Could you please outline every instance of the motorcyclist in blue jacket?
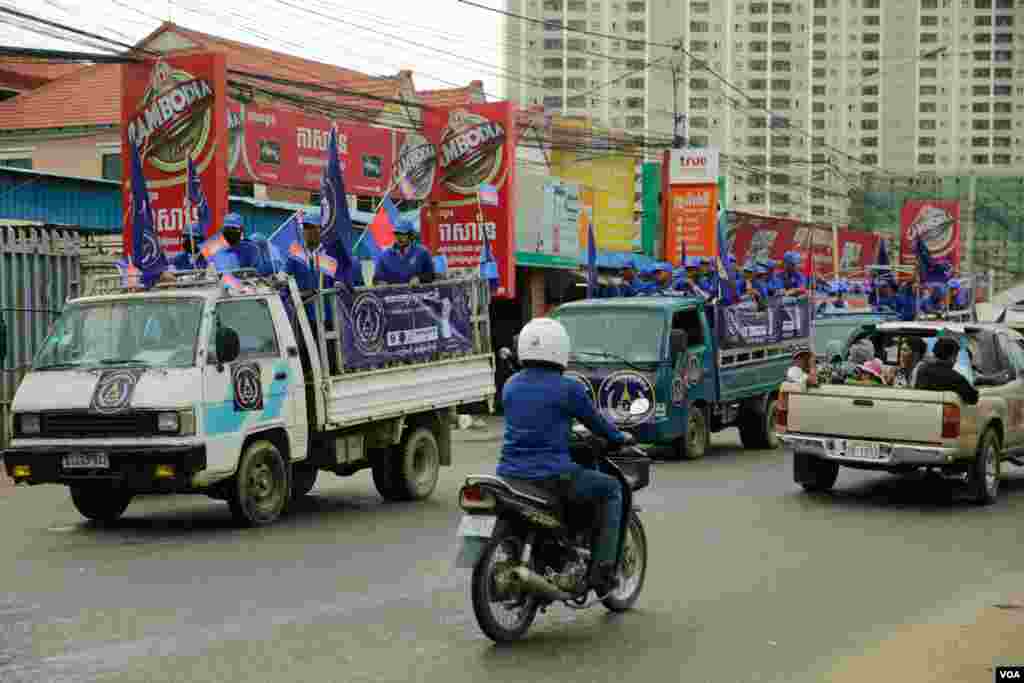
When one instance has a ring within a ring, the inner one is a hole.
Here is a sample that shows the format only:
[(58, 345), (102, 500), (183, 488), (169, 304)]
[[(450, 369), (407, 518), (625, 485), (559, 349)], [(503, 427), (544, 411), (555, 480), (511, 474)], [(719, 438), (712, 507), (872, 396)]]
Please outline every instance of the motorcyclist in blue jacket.
[(567, 366), (571, 343), (565, 327), (552, 318), (535, 318), (522, 328), (518, 341), (518, 358), (523, 368), (505, 383), (502, 394), (505, 416), (504, 441), (497, 469), (497, 476), (549, 483), (566, 482), (568, 499), (575, 501), (589, 501), (597, 504), (601, 530), (595, 544), (590, 577), (592, 586), (600, 596), (616, 589), (618, 581), (614, 571), (622, 514), (622, 495), (619, 482), (610, 476), (577, 464), (570, 458), (569, 439), (572, 420), (577, 419), (594, 433), (617, 445), (634, 443), (633, 437), (619, 430), (598, 412), (581, 382), (562, 376)]

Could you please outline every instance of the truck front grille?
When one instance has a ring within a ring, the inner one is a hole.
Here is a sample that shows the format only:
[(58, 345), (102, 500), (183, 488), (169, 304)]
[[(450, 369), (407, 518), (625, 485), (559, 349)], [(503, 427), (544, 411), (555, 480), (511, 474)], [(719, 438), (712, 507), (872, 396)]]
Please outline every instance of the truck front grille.
[(41, 436), (47, 438), (79, 438), (153, 436), (157, 434), (157, 413), (131, 412), (114, 415), (103, 415), (80, 411), (43, 413), (41, 417)]

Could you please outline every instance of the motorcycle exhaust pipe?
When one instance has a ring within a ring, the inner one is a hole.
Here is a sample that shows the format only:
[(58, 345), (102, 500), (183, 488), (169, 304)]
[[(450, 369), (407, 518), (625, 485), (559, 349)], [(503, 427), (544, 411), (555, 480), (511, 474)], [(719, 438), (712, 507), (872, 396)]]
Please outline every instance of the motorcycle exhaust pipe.
[(519, 566), (512, 570), (513, 574), (527, 592), (539, 595), (547, 599), (554, 601), (568, 600), (573, 598), (573, 596), (562, 591), (546, 579), (528, 568), (523, 566)]

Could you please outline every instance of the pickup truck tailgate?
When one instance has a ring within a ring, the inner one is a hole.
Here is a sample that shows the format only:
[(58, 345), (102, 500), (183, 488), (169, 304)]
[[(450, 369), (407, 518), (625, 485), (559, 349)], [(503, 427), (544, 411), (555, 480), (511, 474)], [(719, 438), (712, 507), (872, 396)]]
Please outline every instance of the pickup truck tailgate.
[(944, 392), (841, 385), (827, 385), (807, 392), (790, 393), (787, 431), (792, 433), (815, 434), (889, 441), (920, 442), (924, 439), (940, 441)]

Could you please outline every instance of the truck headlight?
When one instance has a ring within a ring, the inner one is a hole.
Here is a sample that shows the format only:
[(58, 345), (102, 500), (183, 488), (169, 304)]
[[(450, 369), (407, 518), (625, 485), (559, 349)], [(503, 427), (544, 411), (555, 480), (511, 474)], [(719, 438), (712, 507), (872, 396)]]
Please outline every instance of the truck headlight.
[(193, 435), (195, 432), (195, 420), (193, 411), (190, 409), (187, 410), (160, 412), (157, 417), (157, 428), (160, 433), (183, 435)]
[(30, 435), (38, 435), (41, 431), (41, 417), (37, 414), (21, 414), (17, 416), (18, 433)]

